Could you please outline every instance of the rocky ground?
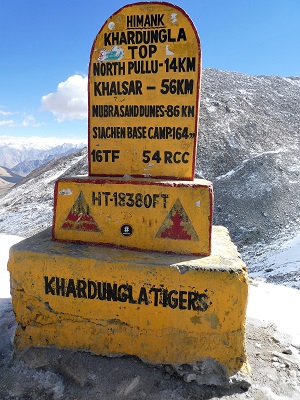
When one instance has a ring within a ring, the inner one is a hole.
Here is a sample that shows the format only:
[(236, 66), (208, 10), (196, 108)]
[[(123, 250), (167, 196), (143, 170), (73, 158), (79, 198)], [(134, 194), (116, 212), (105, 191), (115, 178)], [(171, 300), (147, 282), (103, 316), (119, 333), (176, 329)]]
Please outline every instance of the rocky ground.
[(193, 373), (188, 374), (184, 378), (180, 377), (181, 370), (176, 371), (169, 366), (155, 366), (146, 364), (136, 358), (126, 356), (113, 358), (97, 356), (82, 352), (73, 352), (65, 350), (38, 348), (32, 348), (18, 354), (14, 354), (12, 342), (15, 325), (14, 316), (9, 298), (0, 302), (0, 329), (1, 333), (0, 352), (0, 400), (59, 400), (64, 399), (73, 400), (90, 399), (101, 400), (132, 399), (162, 400), (207, 399), (216, 400), (220, 398), (225, 399), (240, 399), (267, 400), (300, 399), (300, 350), (290, 345), (289, 338), (279, 334), (271, 324), (248, 319), (247, 328), (247, 346), (248, 360), (252, 368), (251, 385), (249, 387), (249, 378), (233, 380), (230, 387), (197, 384)]

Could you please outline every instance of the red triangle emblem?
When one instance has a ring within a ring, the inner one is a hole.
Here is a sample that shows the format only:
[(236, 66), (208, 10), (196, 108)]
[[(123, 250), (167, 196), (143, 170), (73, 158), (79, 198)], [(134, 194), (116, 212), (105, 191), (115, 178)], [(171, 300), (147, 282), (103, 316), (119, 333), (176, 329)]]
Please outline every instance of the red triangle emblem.
[(65, 221), (62, 226), (62, 229), (86, 231), (101, 232), (97, 224), (94, 219), (90, 213), (90, 208), (86, 201), (85, 197), (81, 191), (78, 197), (74, 203)]
[(179, 199), (177, 199), (155, 236), (157, 238), (169, 239), (182, 240), (186, 240), (199, 241), (199, 238), (190, 220)]

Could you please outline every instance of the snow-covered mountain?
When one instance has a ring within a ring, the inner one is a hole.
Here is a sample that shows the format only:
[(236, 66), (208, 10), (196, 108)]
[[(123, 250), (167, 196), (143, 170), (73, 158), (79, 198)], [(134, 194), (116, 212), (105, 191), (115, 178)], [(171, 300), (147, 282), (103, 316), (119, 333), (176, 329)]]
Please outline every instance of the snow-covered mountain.
[(273, 76), (248, 76), (243, 74), (209, 69), (203, 72), (200, 128), (198, 144), (197, 171), (214, 182), (216, 204), (215, 213), (215, 223), (228, 226), (236, 242), (242, 247), (255, 243), (270, 243), (276, 236), (286, 234), (287, 229), (291, 234), (299, 226), (300, 172), (299, 161), (300, 155), (300, 77), (284, 78)]
[(21, 162), (12, 168), (12, 171), (22, 176), (27, 176), (30, 172), (44, 164), (54, 158), (58, 158), (64, 155), (59, 155), (57, 156), (50, 156), (45, 159), (28, 160), (24, 161)]
[(46, 164), (33, 171), (18, 184), (15, 185), (5, 196), (0, 199), (0, 232), (5, 233), (11, 232), (13, 234), (27, 237), (48, 227), (52, 224), (54, 186), (55, 180), (69, 171), (72, 176), (72, 171), (75, 165), (77, 171), (82, 161), (86, 166), (87, 151), (85, 147), (84, 149), (70, 155), (57, 159), (53, 159)]
[(0, 165), (0, 179), (9, 183), (10, 183), (14, 184), (19, 182), (22, 180), (22, 176), (18, 175), (8, 168), (2, 167)]
[[(287, 268), (287, 262), (281, 263), (279, 268), (272, 266), (272, 257), (279, 253), (289, 245), (288, 240), (296, 238), (299, 233), (300, 197), (299, 135), (300, 131), (300, 78), (286, 78), (261, 76), (253, 77), (237, 73), (207, 69), (203, 72), (196, 174), (212, 181), (214, 186), (215, 198), (214, 224), (227, 226), (246, 263), (250, 274), (263, 277), (277, 283), (285, 283), (294, 287), (300, 288), (299, 274), (300, 262), (298, 258)], [(0, 199), (0, 232), (27, 237), (52, 225), (53, 189), (55, 180), (61, 176), (87, 175), (87, 148), (60, 159), (53, 160), (32, 172)]]
[(20, 138), (2, 136), (0, 139), (0, 165), (14, 170), (18, 174), (24, 176), (28, 174), (32, 170), (53, 158), (73, 153), (77, 150), (83, 148), (86, 144), (86, 142), (82, 140), (66, 140), (54, 138), (40, 138), (42, 137)]
[(0, 197), (7, 192), (7, 190), (13, 186), (15, 184), (21, 181), (23, 177), (15, 173), (11, 170), (5, 167), (0, 167)]

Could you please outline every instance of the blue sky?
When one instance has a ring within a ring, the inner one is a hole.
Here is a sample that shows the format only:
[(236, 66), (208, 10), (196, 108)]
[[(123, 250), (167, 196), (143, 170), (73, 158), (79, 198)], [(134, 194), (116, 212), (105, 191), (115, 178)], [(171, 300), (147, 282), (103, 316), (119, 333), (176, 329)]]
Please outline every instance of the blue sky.
[[(90, 51), (94, 39), (106, 19), (117, 10), (130, 2), (119, 0), (104, 1), (100, 0), (1, 0), (0, 9), (0, 31), (1, 35), (0, 48), (0, 136), (26, 137), (31, 136), (70, 138), (87, 138), (86, 99), (85, 91)], [(252, 75), (300, 76), (300, 0), (179, 0), (174, 3), (184, 9), (190, 16), (197, 28), (201, 42), (203, 67), (234, 71)], [(73, 109), (65, 109), (66, 101), (71, 97), (75, 100)], [(42, 103), (42, 97), (54, 93), (52, 97)]]

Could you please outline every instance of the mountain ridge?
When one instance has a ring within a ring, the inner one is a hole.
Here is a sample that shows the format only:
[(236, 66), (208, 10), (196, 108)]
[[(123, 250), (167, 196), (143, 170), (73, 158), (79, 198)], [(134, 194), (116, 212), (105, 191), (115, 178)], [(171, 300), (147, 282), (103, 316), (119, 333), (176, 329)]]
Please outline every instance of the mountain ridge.
[(21, 181), (22, 180), (22, 176), (19, 175), (15, 173), (15, 172), (8, 168), (4, 167), (0, 165), (0, 178), (10, 183), (17, 183)]
[(6, 137), (0, 137), (0, 165), (11, 169), (18, 174), (25, 176), (33, 169), (52, 158), (66, 155), (76, 151), (87, 144), (83, 141), (66, 142), (56, 139), (49, 139), (48, 144), (45, 138), (36, 138), (32, 139), (28, 138), (27, 143), (25, 138), (11, 140)]

